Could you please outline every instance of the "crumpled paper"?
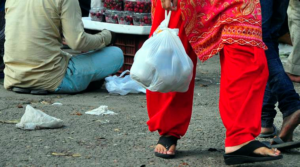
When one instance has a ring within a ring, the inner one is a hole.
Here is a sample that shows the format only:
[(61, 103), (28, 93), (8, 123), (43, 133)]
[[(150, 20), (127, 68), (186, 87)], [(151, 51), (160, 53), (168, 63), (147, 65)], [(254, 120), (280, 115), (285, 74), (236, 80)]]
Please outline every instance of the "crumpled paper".
[(85, 112), (85, 114), (96, 115), (115, 115), (118, 114), (112, 111), (108, 110), (108, 106), (102, 105), (101, 106), (97, 108), (90, 111)]
[(41, 111), (36, 109), (29, 105), (27, 105), (26, 108), (25, 112), (20, 121), (16, 126), (18, 128), (26, 130), (32, 130), (50, 128), (59, 128), (64, 126), (63, 121), (54, 117), (50, 116), (45, 113)]

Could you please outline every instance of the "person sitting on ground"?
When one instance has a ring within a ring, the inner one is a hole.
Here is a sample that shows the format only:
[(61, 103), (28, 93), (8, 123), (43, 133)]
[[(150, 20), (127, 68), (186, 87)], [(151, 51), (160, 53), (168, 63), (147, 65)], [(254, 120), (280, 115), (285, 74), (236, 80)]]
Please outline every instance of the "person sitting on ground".
[(286, 65), (286, 72), (291, 80), (294, 82), (296, 82), (300, 83), (300, 30), (300, 1), (298, 0), (290, 0), (289, 6), (288, 9), (288, 22), (291, 35), (292, 42), (293, 46), (293, 50), (291, 54), (289, 56)]
[[(280, 149), (284, 149), (295, 148), (300, 147), (300, 142), (293, 142), (293, 134), (294, 130), (300, 122), (300, 101), (298, 93), (295, 90), (293, 84), (285, 72), (279, 56), (278, 49), (278, 44), (277, 39), (279, 35), (279, 31), (283, 24), (287, 16), (287, 9), (289, 2), (288, 0), (261, 0), (262, 14), (262, 26), (263, 40), (267, 46), (266, 55), (268, 64), (269, 72), (269, 77), (264, 96), (262, 114), (261, 121), (262, 119), (261, 130), (261, 134), (258, 136), (264, 138), (278, 136), (272, 140), (272, 147)], [(283, 121), (280, 133), (277, 136), (277, 131), (275, 126), (273, 125), (274, 119), (276, 115), (275, 105), (278, 101), (278, 107), (283, 115)]]
[[(122, 67), (124, 59), (122, 50), (118, 47), (110, 46), (116, 37), (114, 33), (106, 30), (94, 35), (88, 34), (84, 32), (80, 8), (79, 4), (77, 0), (45, 0), (41, 1), (31, 0), (8, 0), (5, 7), (6, 13), (6, 38), (4, 62), (5, 64), (5, 74), (4, 85), (5, 89), (11, 90), (20, 93), (45, 94), (49, 92), (54, 93), (76, 93), (85, 90), (91, 82), (100, 80), (111, 74), (115, 73)], [(73, 56), (61, 50), (62, 42), (61, 33), (65, 38), (67, 43), (73, 50), (88, 51), (84, 54)]]

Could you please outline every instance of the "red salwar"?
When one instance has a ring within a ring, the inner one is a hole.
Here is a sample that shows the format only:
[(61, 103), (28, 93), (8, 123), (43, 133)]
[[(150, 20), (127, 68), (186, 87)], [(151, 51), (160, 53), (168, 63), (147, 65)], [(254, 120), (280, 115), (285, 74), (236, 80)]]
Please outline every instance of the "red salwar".
[[(264, 92), (268, 77), (268, 72), (267, 63), (264, 50), (260, 48), (252, 46), (243, 46), (236, 44), (224, 46), (220, 53), (221, 73), (221, 80), (220, 93), (219, 108), (222, 120), (226, 129), (225, 147), (235, 146), (254, 139), (260, 132), (262, 103)], [(193, 78), (188, 91), (184, 93), (173, 92), (167, 93), (152, 92), (148, 90), (146, 94), (147, 98), (147, 104), (148, 114), (150, 119), (147, 123), (150, 131), (158, 131), (160, 135), (171, 135), (179, 138), (185, 134), (188, 128), (190, 122), (192, 111), (194, 88), (194, 77)], [(187, 52), (194, 64), (194, 75), (195, 76), (197, 57), (190, 45), (184, 31), (184, 26), (182, 23), (180, 7), (178, 3), (178, 10), (172, 12), (169, 28), (179, 28), (179, 36)], [(156, 8), (150, 36), (164, 19), (164, 14), (165, 10), (161, 8), (161, 2), (158, 0)]]

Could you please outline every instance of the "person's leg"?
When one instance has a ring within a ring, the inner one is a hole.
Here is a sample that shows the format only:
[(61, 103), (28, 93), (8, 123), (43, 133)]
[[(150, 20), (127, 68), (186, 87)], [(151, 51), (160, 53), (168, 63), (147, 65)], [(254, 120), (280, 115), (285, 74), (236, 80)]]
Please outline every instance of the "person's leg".
[[(270, 0), (261, 0), (262, 15), (265, 15), (266, 15), (265, 11), (263, 14), (263, 9), (264, 11), (268, 10), (272, 10), (272, 12), (267, 15), (272, 15), (271, 16), (271, 27), (269, 27), (269, 31), (271, 32), (272, 38), (275, 42), (282, 34), (282, 31), (287, 19), (287, 9), (289, 4), (289, 0), (271, 0), (274, 1), (270, 3), (273, 5), (266, 4), (267, 3), (265, 2), (270, 2)], [(266, 5), (269, 8), (271, 9), (266, 9)], [(265, 16), (261, 16), (263, 17)], [(264, 18), (263, 19), (264, 21)]]
[[(273, 121), (276, 115), (275, 106), (277, 99), (271, 92), (271, 91), (268, 83), (265, 90), (265, 92), (263, 102), (263, 108), (261, 121), (262, 129), (262, 133), (267, 133), (270, 131), (272, 131)], [(274, 1), (272, 0), (261, 0), (262, 20), (262, 25), (263, 37), (264, 41), (269, 48), (273, 43), (272, 32), (271, 27), (274, 28), (273, 25), (273, 10)], [(279, 29), (279, 25), (278, 28), (276, 29)]]
[(5, 38), (4, 34), (5, 28), (4, 30), (5, 26), (5, 20), (4, 15), (5, 17), (5, 13), (4, 11), (0, 11), (0, 72), (4, 67), (3, 57), (4, 55), (4, 44)]
[(263, 98), (268, 76), (268, 69), (266, 60), (264, 50), (260, 48), (249, 46), (243, 46), (234, 44), (236, 45), (225, 45), (220, 55), (221, 69), (220, 99), (219, 104), (220, 112), (222, 120), (226, 129), (226, 134), (225, 147), (235, 146), (253, 140), (260, 132), (261, 120), (261, 107), (263, 102)]
[[(147, 123), (150, 131), (158, 131), (161, 136), (174, 136), (177, 138), (179, 138), (185, 134), (187, 130), (191, 118), (192, 110), (194, 87), (194, 76), (189, 87), (187, 92), (183, 93), (179, 93), (175, 92), (167, 93), (152, 92), (147, 90), (146, 97), (147, 95), (147, 105), (149, 120)], [(179, 28), (179, 36), (184, 46), (187, 53), (193, 61), (194, 65), (194, 74), (195, 76), (195, 72), (197, 60), (197, 56), (193, 51), (189, 43), (184, 31), (184, 25), (182, 24), (180, 8), (179, 1), (178, 4), (178, 10), (172, 12), (169, 28)], [(157, 5), (151, 31), (150, 36), (164, 19), (165, 11), (161, 6), (161, 2), (157, 0)], [(155, 149), (156, 152), (168, 154), (174, 154), (175, 149), (175, 145), (171, 146), (168, 152), (164, 146), (158, 144)]]
[(292, 42), (293, 44), (293, 50), (291, 54), (289, 56), (286, 65), (286, 71), (293, 82), (300, 82), (300, 1), (298, 0), (290, 0), (290, 2), (288, 10), (288, 20)]
[(289, 30), (288, 23), (288, 19), (287, 16), (279, 32), (279, 38), (277, 40), (279, 43), (288, 44), (292, 46), (292, 43)]
[[(280, 151), (275, 151), (268, 148), (258, 142), (259, 147), (255, 147), (255, 142), (252, 142), (260, 132), (260, 127), (261, 107), (263, 102), (263, 98), (268, 76), (268, 69), (264, 51), (263, 49), (256, 47), (233, 44), (234, 45), (225, 45), (220, 54), (221, 72), (220, 98), (219, 103), (220, 114), (224, 125), (226, 129), (225, 150), (225, 163), (237, 163), (235, 162), (229, 162), (231, 157), (235, 161), (244, 157), (244, 155), (256, 157), (258, 156), (252, 154), (258, 154), (265, 157), (263, 158), (270, 158), (267, 160), (273, 160), (280, 159)], [(266, 161), (267, 159), (255, 159), (254, 161)], [(241, 163), (248, 162), (242, 160)], [(253, 150), (252, 146), (257, 148)]]
[(272, 94), (270, 89), (269, 84), (267, 84), (264, 95), (263, 104), (263, 111), (261, 117), (261, 128), (262, 126), (261, 133), (264, 134), (269, 134), (274, 132), (272, 131), (276, 130), (272, 128), (273, 126), (274, 119), (277, 113), (275, 109), (275, 105), (277, 102), (277, 97)]
[[(265, 94), (263, 107), (262, 128), (262, 133), (272, 130), (272, 126), (268, 122), (272, 122), (275, 116), (274, 112), (276, 112), (272, 107), (276, 97), (279, 103), (279, 108), (285, 118), (300, 109), (300, 105), (299, 96), (294, 89), (294, 87), (291, 81), (286, 74), (284, 70), (281, 62), (279, 57), (278, 44), (276, 40), (278, 38), (274, 38), (279, 30), (277, 27), (280, 28), (285, 18), (288, 1), (286, 0), (282, 1), (278, 0), (270, 1), (265, 0), (261, 1), (262, 11), (262, 19), (263, 39), (268, 48), (266, 52), (267, 62), (268, 62), (269, 74), (268, 86)], [(270, 6), (274, 2), (272, 10)]]
[(75, 56), (70, 59), (68, 66), (67, 71), (63, 80), (61, 84), (54, 93), (75, 93), (80, 92), (86, 89), (90, 83), (90, 82), (99, 80), (103, 79), (108, 76), (115, 73), (122, 67), (124, 59), (122, 51), (119, 47), (110, 46), (97, 51)]

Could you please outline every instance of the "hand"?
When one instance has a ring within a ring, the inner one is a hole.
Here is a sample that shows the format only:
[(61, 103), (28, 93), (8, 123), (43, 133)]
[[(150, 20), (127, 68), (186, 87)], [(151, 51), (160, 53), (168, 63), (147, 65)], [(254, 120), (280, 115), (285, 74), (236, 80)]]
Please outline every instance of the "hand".
[(167, 10), (171, 10), (176, 11), (177, 9), (177, 4), (178, 0), (161, 0), (161, 4), (163, 9)]

